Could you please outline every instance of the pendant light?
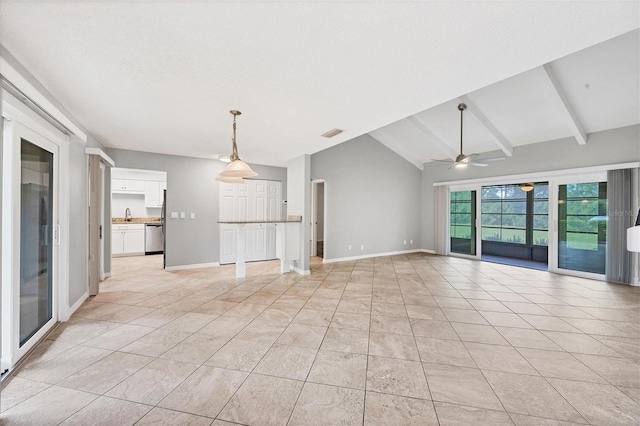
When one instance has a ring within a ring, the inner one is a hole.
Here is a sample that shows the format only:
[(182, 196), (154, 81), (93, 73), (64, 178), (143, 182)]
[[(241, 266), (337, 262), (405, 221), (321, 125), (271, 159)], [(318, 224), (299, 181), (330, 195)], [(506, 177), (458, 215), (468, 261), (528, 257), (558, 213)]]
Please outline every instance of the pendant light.
[(520, 184), (520, 189), (525, 192), (529, 192), (533, 190), (534, 188), (534, 184), (532, 183), (522, 183), (524, 184)]
[(231, 110), (230, 113), (234, 116), (233, 121), (232, 153), (230, 157), (231, 161), (216, 179), (220, 181), (232, 183), (243, 183), (243, 178), (247, 178), (257, 176), (257, 173), (252, 170), (249, 165), (241, 160), (238, 155), (236, 140), (236, 117), (242, 113), (236, 110)]

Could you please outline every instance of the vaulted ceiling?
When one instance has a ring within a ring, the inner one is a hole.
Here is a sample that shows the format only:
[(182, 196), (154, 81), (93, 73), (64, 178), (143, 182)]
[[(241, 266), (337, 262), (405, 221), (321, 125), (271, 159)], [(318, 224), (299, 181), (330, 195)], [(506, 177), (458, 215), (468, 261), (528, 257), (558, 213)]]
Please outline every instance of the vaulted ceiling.
[[(108, 147), (211, 158), (230, 151), (231, 121), (230, 108), (243, 111), (238, 123), (239, 154), (248, 162), (283, 166), (290, 158), (319, 151), (368, 132), (418, 166), (433, 158), (446, 158), (457, 149), (457, 98), (466, 95), (476, 108), (469, 108), (465, 151), (480, 152), (497, 149), (496, 137), (486, 130), (489, 121), (511, 146), (571, 135), (562, 110), (553, 102), (554, 94), (542, 65), (548, 63), (586, 132), (638, 122), (637, 33), (624, 34), (639, 28), (639, 2), (493, 2), (230, 2), (62, 1), (40, 2), (3, 0), (0, 9), (0, 43), (38, 79), (98, 140)], [(335, 127), (346, 130), (330, 140), (319, 135)], [(601, 43), (622, 35), (612, 50)], [(623, 53), (635, 47), (635, 56)], [(600, 57), (595, 66), (590, 56)], [(634, 71), (637, 79), (627, 84)]]
[(466, 105), (463, 140), (465, 155), (500, 150), (505, 157), (513, 155), (513, 147), (574, 136), (577, 144), (588, 143), (588, 133), (623, 127), (640, 123), (640, 31), (636, 30), (541, 66), (461, 96), (377, 129), (369, 134), (420, 168), (423, 163), (438, 159), (453, 159), (459, 152), (460, 130), (460, 116), (457, 105), (463, 101)]

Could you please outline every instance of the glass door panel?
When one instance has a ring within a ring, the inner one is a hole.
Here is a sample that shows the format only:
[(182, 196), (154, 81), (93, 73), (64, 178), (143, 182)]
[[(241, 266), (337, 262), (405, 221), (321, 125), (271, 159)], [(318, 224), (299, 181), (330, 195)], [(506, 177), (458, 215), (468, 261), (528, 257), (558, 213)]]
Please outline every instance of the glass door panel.
[(607, 182), (591, 182), (559, 185), (558, 190), (558, 268), (600, 274), (605, 274), (607, 218)]
[(54, 157), (52, 153), (24, 139), (21, 139), (20, 226), (20, 274), (19, 343), (21, 347), (53, 317), (53, 191), (53, 171)]
[(450, 193), (450, 252), (469, 255), (476, 255), (476, 191), (458, 191)]

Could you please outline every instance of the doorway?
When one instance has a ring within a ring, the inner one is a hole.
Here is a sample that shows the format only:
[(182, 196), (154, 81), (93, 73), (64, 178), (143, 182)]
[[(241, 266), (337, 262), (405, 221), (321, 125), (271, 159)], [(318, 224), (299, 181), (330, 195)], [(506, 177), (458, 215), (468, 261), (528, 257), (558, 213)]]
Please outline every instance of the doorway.
[(325, 191), (325, 181), (322, 179), (312, 180), (312, 193), (311, 212), (312, 216), (310, 233), (311, 237), (310, 244), (310, 253), (311, 257), (315, 257), (324, 258), (325, 244)]

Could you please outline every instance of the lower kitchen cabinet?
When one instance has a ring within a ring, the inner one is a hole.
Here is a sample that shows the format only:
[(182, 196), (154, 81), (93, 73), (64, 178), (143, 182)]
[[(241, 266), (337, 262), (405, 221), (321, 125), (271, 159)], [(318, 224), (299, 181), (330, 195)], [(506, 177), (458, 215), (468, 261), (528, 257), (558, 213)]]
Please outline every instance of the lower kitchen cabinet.
[(112, 255), (120, 255), (122, 256), (144, 254), (145, 248), (144, 224), (122, 225), (114, 225), (112, 227), (112, 243), (111, 247)]

